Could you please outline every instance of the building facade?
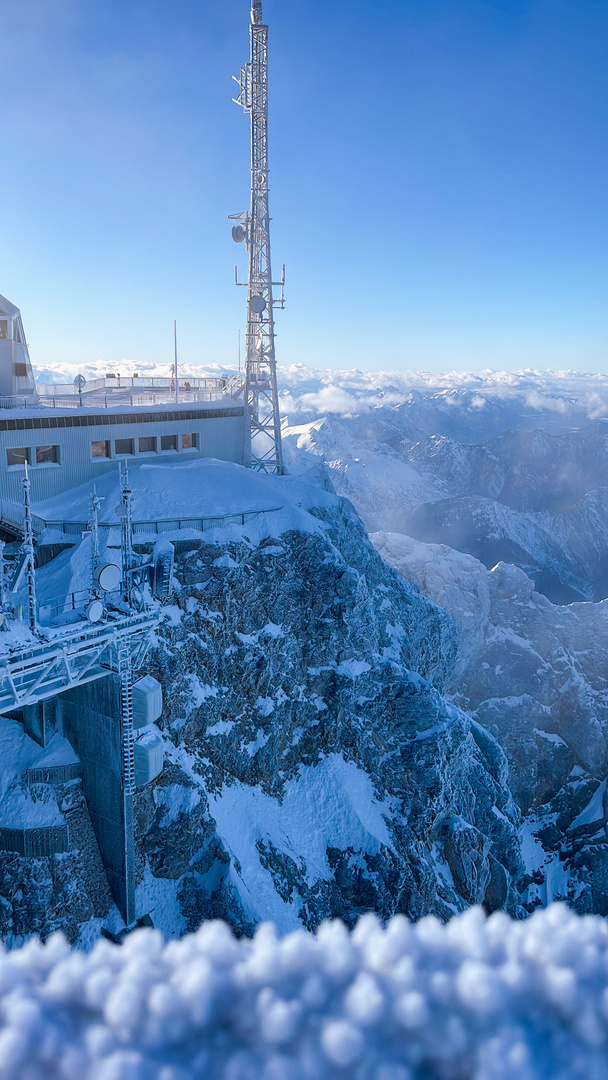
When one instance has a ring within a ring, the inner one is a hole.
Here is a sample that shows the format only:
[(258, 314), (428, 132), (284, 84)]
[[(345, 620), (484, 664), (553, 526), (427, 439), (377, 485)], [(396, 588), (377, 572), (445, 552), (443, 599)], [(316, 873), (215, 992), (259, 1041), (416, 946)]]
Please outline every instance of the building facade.
[(193, 400), (197, 395), (189, 389), (183, 396), (188, 400), (169, 400), (181, 396), (170, 388), (162, 403), (157, 403), (157, 395), (147, 395), (147, 404), (123, 404), (125, 393), (80, 394), (75, 390), (72, 400), (51, 398), (37, 395), (19, 310), (0, 295), (0, 498), (10, 503), (21, 502), (24, 465), (28, 465), (33, 503), (47, 499), (95, 479), (122, 460), (133, 466), (148, 462), (170, 465), (189, 459), (210, 457), (245, 465), (250, 465), (251, 443), (249, 419), (243, 400), (232, 399), (221, 380), (217, 380), (217, 392), (203, 395), (210, 400)]

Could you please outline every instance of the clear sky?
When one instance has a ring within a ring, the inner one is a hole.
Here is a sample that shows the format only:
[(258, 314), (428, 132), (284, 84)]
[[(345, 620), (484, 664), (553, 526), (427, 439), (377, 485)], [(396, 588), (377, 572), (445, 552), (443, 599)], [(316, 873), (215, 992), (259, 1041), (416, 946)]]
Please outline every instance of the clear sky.
[[(338, 367), (438, 369), (536, 366), (608, 371), (608, 3), (599, 0), (264, 0), (264, 19), (270, 23), (270, 150), (274, 264), (287, 263), (287, 310), (277, 315), (278, 362)], [(117, 371), (121, 360), (171, 362), (173, 318), (178, 320), (181, 358), (188, 362), (235, 363), (237, 328), (244, 326), (245, 294), (232, 285), (235, 260), (245, 276), (244, 248), (233, 245), (227, 215), (247, 208), (249, 175), (248, 118), (230, 101), (237, 88), (231, 79), (248, 57), (249, 0), (0, 0), (1, 199), (0, 290), (21, 307), (34, 363), (103, 361)]]

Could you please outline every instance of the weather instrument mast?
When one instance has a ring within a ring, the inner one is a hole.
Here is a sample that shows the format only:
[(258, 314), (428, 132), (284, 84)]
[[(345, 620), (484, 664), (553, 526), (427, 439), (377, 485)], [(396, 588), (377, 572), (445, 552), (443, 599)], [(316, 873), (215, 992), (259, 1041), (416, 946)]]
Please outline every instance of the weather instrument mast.
[[(274, 307), (284, 308), (284, 268), (279, 282), (272, 282), (268, 176), (268, 134), (267, 53), (268, 26), (262, 22), (262, 0), (252, 0), (250, 33), (251, 59), (235, 80), (240, 86), (239, 98), (233, 99), (251, 115), (251, 202), (249, 212), (230, 216), (236, 223), (231, 232), (236, 243), (245, 242), (249, 253), (249, 277), (247, 283), (240, 283), (235, 266), (235, 282), (247, 288), (247, 328), (244, 396), (250, 415), (252, 442), (252, 467), (265, 472), (280, 474), (284, 472), (276, 374)], [(280, 287), (280, 299), (273, 298), (273, 286)]]

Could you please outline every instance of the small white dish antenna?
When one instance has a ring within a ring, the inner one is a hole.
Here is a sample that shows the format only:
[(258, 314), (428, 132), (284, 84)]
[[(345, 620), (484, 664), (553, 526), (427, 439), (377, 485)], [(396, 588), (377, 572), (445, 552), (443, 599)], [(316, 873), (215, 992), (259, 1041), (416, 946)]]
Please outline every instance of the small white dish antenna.
[(243, 243), (246, 239), (246, 232), (242, 225), (235, 225), (232, 229), (232, 237), (235, 243)]
[(74, 386), (80, 394), (84, 388), (86, 384), (86, 378), (82, 374), (78, 374), (74, 379)]
[(127, 513), (127, 509), (124, 503), (119, 503), (115, 509), (115, 513), (116, 517), (120, 518), (124, 518)]
[(249, 303), (250, 310), (256, 314), (262, 314), (266, 308), (266, 300), (260, 294), (255, 294), (251, 296)]
[(98, 586), (105, 592), (111, 592), (118, 588), (121, 578), (120, 568), (117, 564), (112, 563), (101, 566), (96, 575)]
[(90, 623), (96, 623), (100, 621), (103, 616), (104, 610), (102, 600), (96, 599), (89, 603), (86, 609), (86, 617)]

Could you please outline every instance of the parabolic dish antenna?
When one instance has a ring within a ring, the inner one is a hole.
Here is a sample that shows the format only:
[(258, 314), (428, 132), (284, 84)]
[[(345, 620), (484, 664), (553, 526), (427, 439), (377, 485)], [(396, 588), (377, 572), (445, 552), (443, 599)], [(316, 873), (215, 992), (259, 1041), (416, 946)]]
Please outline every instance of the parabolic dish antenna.
[(106, 564), (100, 568), (97, 574), (97, 582), (100, 588), (105, 592), (111, 592), (118, 588), (121, 578), (120, 568), (115, 564)]
[(241, 243), (245, 241), (246, 237), (246, 232), (242, 225), (235, 225), (232, 229), (232, 237), (235, 243)]
[(260, 294), (255, 294), (250, 297), (249, 304), (250, 310), (256, 314), (262, 314), (266, 308), (266, 301)]
[(124, 518), (127, 513), (127, 509), (124, 503), (119, 503), (116, 507), (114, 512), (115, 512), (116, 517), (120, 518)]
[(86, 384), (86, 378), (82, 374), (78, 374), (74, 380), (74, 385), (79, 393), (83, 390)]
[(86, 615), (89, 622), (96, 623), (100, 621), (103, 615), (104, 610), (102, 601), (97, 599), (92, 601), (89, 604), (86, 609)]

